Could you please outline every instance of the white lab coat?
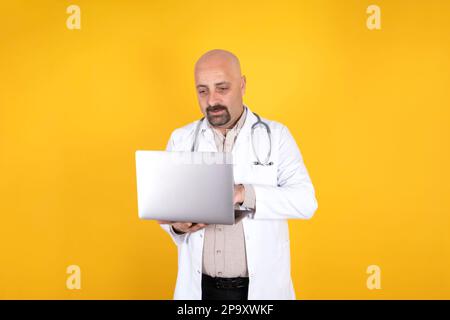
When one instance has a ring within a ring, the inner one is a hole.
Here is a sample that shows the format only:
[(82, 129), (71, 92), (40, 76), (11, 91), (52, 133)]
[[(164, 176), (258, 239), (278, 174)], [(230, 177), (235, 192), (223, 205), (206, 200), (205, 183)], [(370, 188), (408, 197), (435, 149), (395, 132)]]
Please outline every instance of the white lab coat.
[[(253, 166), (255, 159), (251, 144), (251, 127), (257, 120), (256, 116), (248, 109), (245, 122), (236, 140), (232, 152), (235, 184), (253, 184), (256, 197), (256, 210), (254, 214), (243, 219), (249, 277), (249, 299), (296, 299), (291, 277), (290, 262), (290, 245), (287, 219), (310, 219), (318, 208), (315, 192), (300, 152), (293, 137), (285, 125), (262, 118), (270, 127), (272, 137), (271, 166)], [(204, 229), (191, 233), (176, 235), (168, 225), (160, 225), (164, 230), (168, 232), (178, 247), (178, 273), (174, 299), (201, 299), (202, 260)], [(170, 151), (190, 151), (194, 137), (194, 133), (198, 120), (172, 132), (167, 148)], [(196, 151), (209, 152), (217, 152), (217, 150), (212, 131), (203, 120), (200, 129)], [(268, 144), (266, 131), (259, 129), (254, 132), (255, 147), (260, 149), (259, 158), (264, 161)]]

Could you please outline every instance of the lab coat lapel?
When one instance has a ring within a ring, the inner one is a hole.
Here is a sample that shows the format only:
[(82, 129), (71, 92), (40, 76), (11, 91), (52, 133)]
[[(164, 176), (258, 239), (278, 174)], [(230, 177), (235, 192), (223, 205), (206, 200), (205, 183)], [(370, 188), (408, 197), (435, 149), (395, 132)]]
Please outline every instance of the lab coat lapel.
[(236, 183), (247, 183), (249, 176), (250, 169), (249, 164), (251, 160), (252, 153), (251, 140), (251, 129), (252, 125), (256, 122), (256, 117), (246, 105), (247, 109), (246, 119), (236, 139), (236, 141), (232, 151), (233, 158), (233, 162), (234, 178)]
[(246, 118), (244, 123), (236, 139), (235, 144), (233, 148), (233, 151), (239, 148), (240, 146), (245, 145), (247, 148), (247, 144), (251, 147), (250, 143), (249, 145), (250, 139), (251, 127), (256, 121), (256, 117), (250, 109), (244, 103), (244, 105), (247, 109)]
[(209, 128), (207, 124), (205, 119), (204, 118), (200, 127), (198, 146), (199, 147), (195, 150), (201, 152), (218, 152), (217, 147), (215, 143), (213, 133), (211, 128)]

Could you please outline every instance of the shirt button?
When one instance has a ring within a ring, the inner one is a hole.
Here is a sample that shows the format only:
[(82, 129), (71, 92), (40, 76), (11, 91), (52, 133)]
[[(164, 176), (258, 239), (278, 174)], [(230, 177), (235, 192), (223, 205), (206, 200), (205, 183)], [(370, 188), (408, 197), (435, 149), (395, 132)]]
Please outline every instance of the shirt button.
[(216, 253), (219, 254), (221, 253), (221, 250), (217, 250)]
[(222, 274), (222, 272), (218, 272), (218, 275), (221, 276)]

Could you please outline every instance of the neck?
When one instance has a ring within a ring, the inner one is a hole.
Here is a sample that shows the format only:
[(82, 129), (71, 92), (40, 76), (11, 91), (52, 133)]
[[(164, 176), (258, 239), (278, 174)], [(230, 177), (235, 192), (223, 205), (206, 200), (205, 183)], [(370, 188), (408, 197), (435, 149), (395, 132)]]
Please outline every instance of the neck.
[(227, 132), (235, 126), (239, 120), (243, 115), (245, 108), (243, 108), (241, 113), (233, 122), (228, 125), (219, 127), (214, 127), (212, 128), (219, 130), (225, 137), (227, 133)]

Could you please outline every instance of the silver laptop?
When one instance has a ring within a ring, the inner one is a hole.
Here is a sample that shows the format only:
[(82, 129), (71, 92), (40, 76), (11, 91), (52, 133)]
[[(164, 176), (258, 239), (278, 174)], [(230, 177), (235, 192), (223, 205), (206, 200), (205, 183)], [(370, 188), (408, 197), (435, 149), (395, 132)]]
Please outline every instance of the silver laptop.
[(232, 158), (230, 153), (145, 151), (136, 151), (137, 194), (138, 198), (138, 211), (140, 219), (149, 219), (179, 222), (187, 222), (213, 224), (225, 224), (232, 225), (244, 217), (250, 212), (246, 210), (236, 210), (233, 204), (234, 186)]

